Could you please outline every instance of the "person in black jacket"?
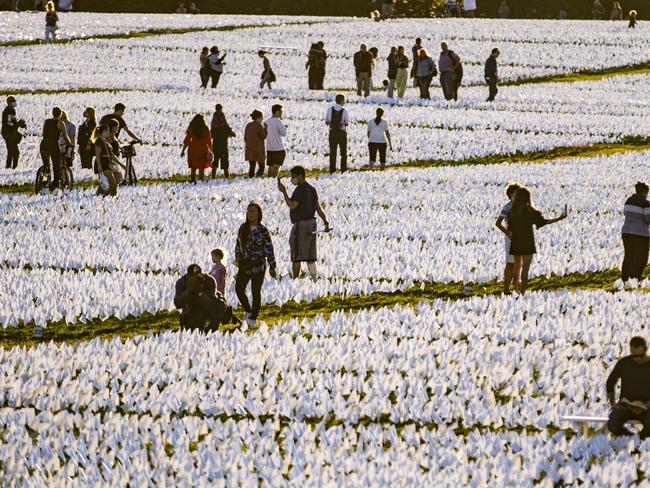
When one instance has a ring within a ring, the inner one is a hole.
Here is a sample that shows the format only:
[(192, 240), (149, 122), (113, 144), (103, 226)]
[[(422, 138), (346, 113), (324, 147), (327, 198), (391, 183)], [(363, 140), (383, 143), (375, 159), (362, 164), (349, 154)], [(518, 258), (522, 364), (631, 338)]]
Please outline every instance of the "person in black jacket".
[(86, 107), (83, 113), (84, 121), (79, 125), (77, 142), (78, 144), (81, 163), (82, 168), (88, 169), (92, 169), (93, 165), (92, 164), (95, 151), (93, 142), (92, 141), (92, 135), (94, 130), (97, 126), (96, 117), (96, 111), (94, 107)]
[[(641, 438), (650, 438), (650, 358), (647, 354), (647, 344), (644, 338), (638, 336), (632, 338), (630, 342), (631, 354), (619, 360), (608, 377), (606, 383), (607, 397), (612, 410), (609, 417), (608, 429), (616, 436), (633, 434), (625, 427), (625, 423), (631, 420), (639, 420), (643, 425), (643, 429), (640, 433)], [(619, 378), (621, 382), (620, 400), (616, 403), (615, 396), (615, 388)]]
[(491, 50), (491, 55), (487, 59), (485, 65), (485, 70), (484, 72), (485, 80), (489, 88), (489, 95), (487, 99), (488, 102), (494, 101), (495, 97), (498, 92), (497, 84), (498, 80), (497, 59), (500, 54), (499, 48), (495, 48)]
[(15, 97), (9, 96), (7, 99), (7, 104), (2, 113), (2, 118), (1, 133), (7, 147), (6, 166), (7, 169), (16, 169), (19, 157), (19, 143), (22, 137), (17, 129), (26, 127), (25, 120), (17, 120), (15, 108), (17, 104)]
[(387, 58), (388, 66), (387, 79), (388, 77), (388, 85), (387, 94), (388, 98), (393, 98), (396, 84), (397, 73), (398, 69), (397, 58), (397, 47), (393, 45)]
[(207, 330), (216, 330), (223, 321), (226, 311), (226, 305), (222, 297), (218, 298), (216, 288), (216, 282), (210, 275), (204, 274), (198, 264), (193, 264), (188, 267), (186, 275), (182, 276), (176, 283), (175, 288), (174, 305), (181, 310), (180, 321), (181, 328)]

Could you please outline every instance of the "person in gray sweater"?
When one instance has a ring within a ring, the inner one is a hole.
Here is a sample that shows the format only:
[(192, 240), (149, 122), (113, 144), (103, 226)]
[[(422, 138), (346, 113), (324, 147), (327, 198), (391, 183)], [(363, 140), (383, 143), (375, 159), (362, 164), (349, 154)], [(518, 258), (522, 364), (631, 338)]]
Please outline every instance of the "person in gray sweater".
[(622, 237), (624, 248), (624, 258), (622, 266), (622, 278), (624, 282), (633, 277), (640, 280), (647, 265), (650, 245), (650, 203), (648, 199), (649, 186), (642, 182), (637, 182), (635, 186), (635, 194), (628, 198), (624, 207), (624, 223), (622, 229)]

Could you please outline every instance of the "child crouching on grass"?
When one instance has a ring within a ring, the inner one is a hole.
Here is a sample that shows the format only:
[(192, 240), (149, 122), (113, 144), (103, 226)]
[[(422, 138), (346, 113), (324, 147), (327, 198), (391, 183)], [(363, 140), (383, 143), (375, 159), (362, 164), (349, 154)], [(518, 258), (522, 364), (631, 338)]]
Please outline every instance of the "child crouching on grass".
[(213, 263), (213, 267), (211, 268), (210, 275), (215, 279), (216, 283), (217, 290), (223, 295), (225, 295), (225, 287), (227, 271), (225, 267), (222, 263), (222, 261), (224, 258), (224, 254), (223, 249), (217, 248), (211, 251), (211, 258)]

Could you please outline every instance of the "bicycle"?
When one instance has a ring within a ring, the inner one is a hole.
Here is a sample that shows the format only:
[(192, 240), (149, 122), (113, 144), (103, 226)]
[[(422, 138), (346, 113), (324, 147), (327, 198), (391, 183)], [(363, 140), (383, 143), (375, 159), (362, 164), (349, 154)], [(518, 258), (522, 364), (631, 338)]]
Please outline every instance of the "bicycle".
[[(44, 188), (49, 187), (52, 182), (52, 171), (43, 165), (36, 171), (35, 184), (35, 194), (40, 194)], [(71, 167), (68, 165), (66, 160), (63, 157), (60, 163), (60, 176), (59, 187), (63, 190), (72, 190), (74, 183), (74, 179)]]
[(121, 146), (120, 150), (121, 154), (125, 160), (125, 172), (124, 179), (122, 183), (124, 185), (135, 185), (139, 182), (133, 165), (133, 159), (136, 155), (135, 147), (134, 146), (141, 143), (141, 141), (132, 141), (127, 144)]

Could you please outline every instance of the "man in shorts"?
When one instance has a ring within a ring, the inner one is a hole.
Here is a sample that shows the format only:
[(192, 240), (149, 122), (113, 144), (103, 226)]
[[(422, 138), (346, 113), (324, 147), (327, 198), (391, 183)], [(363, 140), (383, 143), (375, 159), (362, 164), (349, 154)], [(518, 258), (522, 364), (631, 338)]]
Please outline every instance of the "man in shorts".
[(279, 104), (272, 105), (272, 116), (264, 121), (267, 131), (266, 146), (266, 150), (268, 170), (269, 177), (277, 177), (280, 167), (284, 162), (286, 155), (283, 139), (287, 133), (287, 126), (282, 122), (283, 106)]
[(504, 272), (504, 294), (509, 295), (510, 293), (510, 286), (513, 282), (514, 276), (514, 265), (515, 261), (514, 256), (510, 254), (510, 232), (508, 229), (508, 219), (512, 206), (512, 201), (517, 190), (521, 188), (520, 183), (509, 183), (506, 187), (506, 195), (510, 201), (504, 205), (497, 219), (495, 225), (505, 234), (505, 254), (506, 262)]
[(278, 188), (283, 195), (286, 203), (290, 210), (290, 218), (293, 225), (290, 236), (290, 251), (292, 263), (292, 275), (295, 280), (300, 274), (302, 262), (306, 262), (310, 276), (314, 282), (317, 278), (316, 262), (317, 258), (317, 226), (315, 216), (317, 212), (325, 227), (325, 232), (330, 232), (330, 227), (326, 217), (320, 205), (316, 189), (305, 181), (305, 169), (301, 166), (296, 166), (291, 169), (291, 181), (296, 187), (293, 193), (289, 198), (285, 185), (278, 179)]

